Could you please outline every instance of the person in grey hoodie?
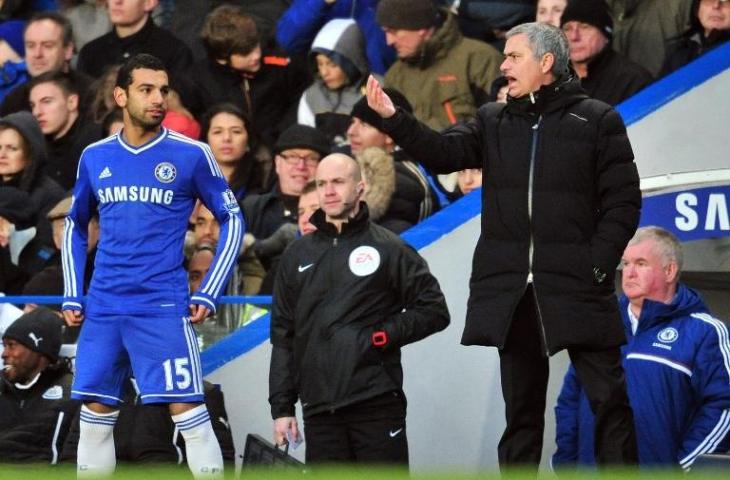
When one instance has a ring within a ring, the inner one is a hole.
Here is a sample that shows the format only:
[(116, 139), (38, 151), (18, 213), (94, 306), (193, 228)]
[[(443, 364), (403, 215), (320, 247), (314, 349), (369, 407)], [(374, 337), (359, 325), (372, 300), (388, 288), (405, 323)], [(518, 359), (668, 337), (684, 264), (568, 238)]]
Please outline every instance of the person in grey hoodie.
[(315, 127), (325, 132), (334, 143), (339, 145), (344, 142), (349, 121), (349, 115), (355, 103), (362, 98), (364, 84), (370, 72), (365, 53), (364, 39), (361, 30), (353, 19), (334, 19), (325, 24), (314, 39), (309, 56), (316, 73), (314, 82), (306, 89), (301, 98), (298, 109), (298, 123)]

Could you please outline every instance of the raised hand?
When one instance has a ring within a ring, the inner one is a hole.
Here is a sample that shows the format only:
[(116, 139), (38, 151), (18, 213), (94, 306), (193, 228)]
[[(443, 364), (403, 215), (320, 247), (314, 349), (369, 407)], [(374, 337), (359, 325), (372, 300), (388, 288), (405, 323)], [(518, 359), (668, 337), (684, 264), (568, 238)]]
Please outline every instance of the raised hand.
[(367, 102), (370, 108), (384, 118), (388, 118), (394, 115), (396, 111), (396, 109), (390, 97), (385, 93), (377, 80), (371, 75), (370, 75), (367, 82), (366, 91)]

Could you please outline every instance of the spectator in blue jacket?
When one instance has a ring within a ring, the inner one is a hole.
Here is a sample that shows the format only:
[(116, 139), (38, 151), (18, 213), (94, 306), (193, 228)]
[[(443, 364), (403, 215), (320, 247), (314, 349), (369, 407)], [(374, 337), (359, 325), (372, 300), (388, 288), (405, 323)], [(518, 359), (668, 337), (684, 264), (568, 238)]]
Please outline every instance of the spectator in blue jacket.
[(294, 0), (291, 6), (282, 16), (277, 24), (276, 39), (280, 46), (286, 50), (289, 55), (308, 52), (317, 33), (329, 20), (337, 18), (352, 18), (357, 22), (365, 37), (367, 58), (371, 71), (382, 76), (396, 59), (394, 50), (386, 44), (384, 32), (375, 20), (375, 11), (378, 0)]
[[(682, 264), (682, 248), (676, 237), (666, 230), (654, 226), (639, 228), (625, 250), (622, 259), (623, 267), (621, 309), (628, 343), (621, 349), (630, 402), (634, 413), (640, 466), (679, 466), (686, 471), (701, 454), (727, 451), (730, 441), (730, 339), (727, 326), (710, 315), (700, 295), (679, 281)], [(556, 431), (557, 451), (552, 459), (553, 467), (594, 464), (593, 447), (593, 417), (575, 369), (570, 366), (556, 408), (557, 427)]]

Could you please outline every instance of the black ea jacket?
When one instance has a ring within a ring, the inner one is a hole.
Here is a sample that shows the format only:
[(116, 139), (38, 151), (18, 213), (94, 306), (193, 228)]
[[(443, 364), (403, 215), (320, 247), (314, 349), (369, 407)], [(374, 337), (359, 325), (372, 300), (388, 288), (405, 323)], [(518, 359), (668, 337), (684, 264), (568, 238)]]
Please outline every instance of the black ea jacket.
[(474, 252), (466, 323), (461, 343), (503, 347), (516, 306), (527, 288), (528, 279), (533, 281), (547, 349), (551, 354), (567, 347), (608, 348), (625, 342), (613, 286), (613, 277), (624, 248), (636, 229), (640, 214), (641, 199), (638, 174), (624, 124), (619, 114), (603, 102), (588, 98), (576, 79), (568, 78), (543, 87), (530, 98), (510, 99), (507, 106), (491, 103), (479, 108), (475, 120), (452, 127), (440, 135), (401, 110), (383, 122), (384, 130), (408, 153), (437, 174), (469, 168), (483, 168), (481, 234)]
[[(324, 213), (319, 209), (310, 220), (319, 230), (290, 244), (282, 258), (275, 283), (271, 328), (272, 355), (270, 373), (270, 401), (273, 419), (293, 415), (297, 399), (301, 400), (305, 418), (314, 414), (338, 409), (388, 392), (401, 390), (403, 376), (400, 358), (400, 347), (419, 340), (445, 328), (450, 320), (444, 297), (437, 281), (430, 273), (425, 261), (409, 246), (393, 233), (370, 222), (366, 205), (361, 203), (358, 215), (343, 225), (341, 234), (325, 220)], [(387, 331), (388, 341), (386, 347), (372, 347), (371, 336), (376, 329)]]

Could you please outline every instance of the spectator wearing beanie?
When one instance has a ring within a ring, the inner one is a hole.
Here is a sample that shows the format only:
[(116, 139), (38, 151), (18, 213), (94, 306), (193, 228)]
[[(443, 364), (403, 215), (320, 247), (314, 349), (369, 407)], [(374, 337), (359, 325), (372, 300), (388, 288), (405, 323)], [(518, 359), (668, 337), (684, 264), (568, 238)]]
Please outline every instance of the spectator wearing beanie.
[[(430, 182), (427, 171), (397, 147), (391, 137), (382, 131), (382, 118), (367, 105), (367, 100), (363, 98), (354, 105), (351, 114), (352, 118), (348, 133), (351, 149), (350, 154), (360, 162), (365, 173), (367, 186), (365, 197), (372, 221), (396, 233), (400, 233), (421, 221), (439, 209), (439, 201)], [(386, 88), (385, 90), (396, 105), (406, 111), (411, 112), (411, 107), (406, 98), (397, 90)], [(371, 150), (376, 149), (382, 151), (384, 155), (378, 155)], [(386, 188), (391, 182), (394, 188)], [(388, 176), (393, 176), (392, 181), (387, 180)]]
[(330, 152), (330, 145), (326, 136), (318, 130), (310, 126), (295, 124), (284, 130), (275, 143), (273, 149), (277, 181), (270, 192), (258, 195), (250, 195), (244, 199), (242, 207), (247, 221), (247, 233), (243, 243), (252, 247), (268, 272), (262, 284), (260, 294), (271, 294), (275, 272), (279, 257), (288, 243), (296, 238), (297, 226), (298, 199), (307, 183), (313, 179), (319, 161)]
[(0, 462), (41, 462), (56, 463), (71, 422), (79, 407), (79, 402), (70, 399), (72, 375), (66, 362), (59, 361), (62, 333), (62, 320), (58, 315), (45, 308), (38, 308), (32, 312), (24, 314), (8, 327), (3, 336), (3, 348), (2, 359), (4, 363), (3, 377), (0, 381)]
[(439, 10), (431, 0), (380, 0), (375, 17), (385, 32), (387, 43), (396, 49), (398, 60), (390, 67), (385, 77), (385, 85), (403, 93), (413, 107), (414, 116), (429, 126), (439, 130), (474, 116), (478, 107), (487, 101), (491, 83), (499, 74), (499, 66), (502, 60), (501, 55), (492, 47), (482, 42), (464, 37), (459, 30), (455, 15), (447, 10)]
[(605, 0), (570, 0), (561, 17), (561, 27), (569, 42), (571, 65), (581, 79), (581, 85), (590, 96), (614, 106), (641, 90), (652, 82), (652, 76), (647, 70), (612, 49), (611, 44), (613, 29), (613, 21)]

